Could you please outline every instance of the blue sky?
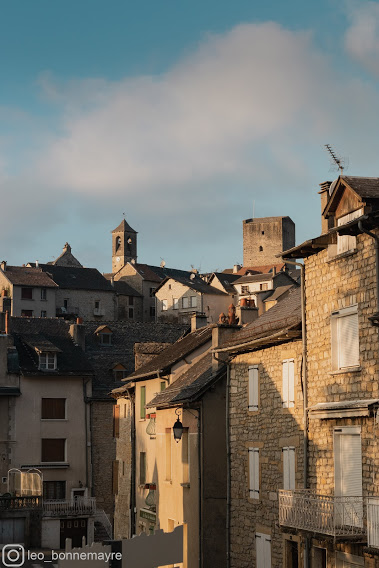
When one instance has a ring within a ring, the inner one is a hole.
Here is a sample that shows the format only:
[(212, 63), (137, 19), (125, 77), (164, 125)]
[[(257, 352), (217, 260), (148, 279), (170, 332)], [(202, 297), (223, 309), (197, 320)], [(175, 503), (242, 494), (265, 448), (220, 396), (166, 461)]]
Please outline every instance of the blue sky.
[(296, 223), (297, 243), (320, 233), (319, 182), (335, 177), (323, 145), (330, 142), (341, 156), (349, 157), (348, 175), (378, 176), (377, 153), (378, 148), (379, 2), (325, 0), (315, 2), (197, 1), (166, 0), (141, 2), (84, 0), (32, 0), (1, 1), (0, 40), (0, 120), (1, 256), (11, 264), (53, 260), (68, 240), (81, 263), (109, 272), (111, 249), (110, 231), (118, 225), (124, 212), (130, 225), (139, 233), (138, 261), (158, 265), (163, 257), (167, 265), (187, 269), (192, 265), (204, 271), (222, 269), (242, 260), (242, 219), (254, 216), (289, 215)]

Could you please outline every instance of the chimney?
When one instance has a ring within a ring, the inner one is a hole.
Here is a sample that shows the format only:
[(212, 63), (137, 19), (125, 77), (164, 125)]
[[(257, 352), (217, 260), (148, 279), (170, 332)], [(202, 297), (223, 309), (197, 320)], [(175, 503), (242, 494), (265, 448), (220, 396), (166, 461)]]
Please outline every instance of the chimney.
[(77, 318), (76, 323), (70, 325), (69, 332), (75, 344), (79, 346), (84, 352), (85, 350), (85, 325), (84, 327), (82, 318)]
[(71, 253), (71, 249), (72, 251), (71, 247), (68, 242), (66, 242), (63, 248), (63, 252), (66, 252)]
[(3, 260), (0, 265), (2, 270), (5, 272), (6, 270), (7, 262), (4, 260)]
[(318, 192), (321, 198), (321, 230), (322, 234), (328, 233), (329, 227), (329, 220), (323, 216), (323, 212), (327, 205), (330, 197), (329, 192), (330, 187), (332, 183), (331, 181), (327, 181), (320, 184), (320, 191)]
[(252, 307), (248, 305), (238, 305), (236, 308), (236, 316), (238, 319), (239, 325), (243, 326), (249, 323), (251, 323), (257, 319), (259, 314), (259, 310), (256, 306)]
[(191, 332), (195, 331), (195, 330), (205, 326), (207, 325), (207, 316), (203, 313), (193, 313), (191, 317)]
[[(236, 325), (218, 324), (212, 328), (212, 350), (219, 346), (223, 343), (233, 334), (241, 328), (241, 325)], [(212, 372), (216, 372), (222, 364), (222, 359), (220, 354), (212, 354)]]
[(237, 264), (234, 264), (233, 269), (233, 273), (239, 273), (237, 272), (241, 269), (241, 265)]
[(37, 260), (36, 259), (35, 264), (36, 268), (40, 267), (39, 266), (39, 261)]
[(275, 276), (277, 272), (277, 270), (276, 266), (273, 266), (272, 269), (272, 274)]

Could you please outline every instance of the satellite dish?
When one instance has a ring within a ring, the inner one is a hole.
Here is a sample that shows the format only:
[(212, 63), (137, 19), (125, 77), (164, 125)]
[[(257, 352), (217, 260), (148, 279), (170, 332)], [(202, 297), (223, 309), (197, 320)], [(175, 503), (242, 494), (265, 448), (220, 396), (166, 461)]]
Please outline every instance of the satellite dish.
[(192, 280), (194, 280), (196, 276), (196, 274), (195, 273), (191, 273), (190, 278)]
[(162, 259), (160, 265), (160, 267), (163, 269), (166, 265), (166, 261), (165, 263), (164, 259)]

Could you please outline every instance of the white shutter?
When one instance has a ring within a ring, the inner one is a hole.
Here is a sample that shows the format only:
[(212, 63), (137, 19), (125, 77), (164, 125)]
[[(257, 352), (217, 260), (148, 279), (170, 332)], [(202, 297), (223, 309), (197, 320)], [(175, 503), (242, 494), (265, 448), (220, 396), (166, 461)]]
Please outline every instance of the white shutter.
[(359, 339), (358, 316), (357, 312), (339, 317), (337, 321), (339, 362), (339, 368), (344, 368), (359, 365)]
[(259, 448), (249, 448), (248, 453), (249, 451), (249, 497), (253, 499), (259, 499)]
[[(337, 254), (354, 250), (356, 247), (356, 237), (348, 235), (338, 235), (337, 240)], [(342, 217), (337, 220), (337, 226), (343, 225), (361, 216), (363, 212), (362, 213), (362, 209), (359, 209)]]
[(288, 362), (288, 403), (289, 407), (294, 407), (295, 403), (295, 398), (294, 377), (294, 361), (295, 360), (291, 359)]
[[(345, 497), (362, 497), (362, 464), (361, 437), (359, 433), (353, 433), (351, 429), (347, 428), (335, 429), (334, 438), (335, 468), (335, 495)], [(359, 501), (356, 503), (351, 503), (347, 502), (339, 508), (345, 525), (349, 524), (353, 526), (363, 526), (363, 503)]]
[(248, 408), (250, 411), (254, 411), (258, 410), (258, 366), (249, 367), (249, 395)]
[(261, 533), (256, 533), (255, 537), (256, 549), (256, 568), (271, 568), (271, 536)]
[(284, 408), (288, 408), (289, 404), (288, 389), (289, 385), (288, 366), (288, 362), (287, 360), (282, 362), (282, 372), (283, 376), (282, 385), (282, 403)]
[(295, 447), (285, 447), (282, 449), (283, 457), (283, 489), (288, 490), (295, 490)]

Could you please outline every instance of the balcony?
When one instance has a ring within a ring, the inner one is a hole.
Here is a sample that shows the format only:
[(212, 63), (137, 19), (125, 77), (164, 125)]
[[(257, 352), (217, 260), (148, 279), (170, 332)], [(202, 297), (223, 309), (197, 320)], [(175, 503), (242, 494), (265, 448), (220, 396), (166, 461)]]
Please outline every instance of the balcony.
[(42, 509), (42, 497), (38, 496), (9, 497), (1, 496), (0, 499), (0, 512), (5, 510), (10, 511), (14, 511), (30, 509)]
[(90, 516), (96, 513), (96, 498), (83, 498), (85, 497), (68, 500), (44, 500), (43, 505), (43, 515), (49, 517), (79, 516)]
[[(361, 537), (366, 534), (364, 508), (365, 503), (363, 497), (342, 497), (330, 495), (322, 495), (310, 490), (279, 490), (279, 525), (318, 534), (336, 537), (343, 539)], [(379, 512), (377, 516), (379, 527)]]

